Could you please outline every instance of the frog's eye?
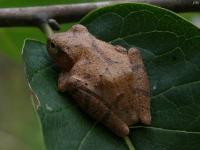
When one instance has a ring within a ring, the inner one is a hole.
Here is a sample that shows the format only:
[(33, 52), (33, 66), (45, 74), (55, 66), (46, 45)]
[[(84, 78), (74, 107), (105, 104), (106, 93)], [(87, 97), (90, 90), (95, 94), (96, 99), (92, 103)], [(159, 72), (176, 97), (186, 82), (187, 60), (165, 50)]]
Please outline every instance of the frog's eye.
[(50, 41), (48, 49), (50, 53), (55, 55), (56, 54), (57, 54), (59, 50), (52, 41), (51, 43)]
[(56, 48), (55, 44), (51, 42), (50, 45), (51, 48)]

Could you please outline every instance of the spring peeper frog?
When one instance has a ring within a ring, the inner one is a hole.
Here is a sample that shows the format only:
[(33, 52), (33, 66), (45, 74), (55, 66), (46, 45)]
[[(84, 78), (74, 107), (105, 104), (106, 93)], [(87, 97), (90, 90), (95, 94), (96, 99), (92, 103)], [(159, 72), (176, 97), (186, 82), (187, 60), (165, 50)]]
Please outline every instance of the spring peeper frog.
[(58, 81), (58, 89), (62, 92), (68, 91), (72, 96), (75, 102), (87, 113), (92, 117), (106, 126), (117, 135), (123, 137), (129, 134), (129, 126), (139, 122), (146, 124), (150, 124), (151, 120), (150, 109), (150, 95), (149, 82), (139, 50), (132, 48), (127, 51), (126, 49), (120, 46), (115, 46), (100, 40), (96, 38), (88, 32), (87, 28), (82, 25), (74, 25), (71, 29), (66, 32), (60, 33), (56, 33), (48, 38), (48, 51), (50, 55), (61, 70)]

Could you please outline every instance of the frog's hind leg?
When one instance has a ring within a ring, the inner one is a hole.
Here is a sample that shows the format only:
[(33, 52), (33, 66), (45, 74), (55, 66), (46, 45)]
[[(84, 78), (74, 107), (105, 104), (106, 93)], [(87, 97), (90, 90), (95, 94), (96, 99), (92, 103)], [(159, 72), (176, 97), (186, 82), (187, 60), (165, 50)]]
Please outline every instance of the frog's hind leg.
[(134, 76), (133, 89), (134, 101), (135, 107), (139, 114), (140, 121), (145, 124), (149, 124), (151, 123), (150, 104), (150, 91), (148, 78), (146, 73), (145, 70), (142, 58), (138, 49), (134, 48), (130, 48), (132, 49), (129, 49), (128, 54), (132, 67), (132, 69)]
[[(98, 95), (89, 89), (83, 86), (82, 86), (74, 88), (74, 90), (70, 91), (70, 95), (71, 94), (73, 98), (83, 110), (98, 122), (100, 122), (110, 129), (113, 132), (117, 135), (121, 137), (124, 137), (129, 134), (129, 129), (126, 123), (122, 121), (119, 117), (106, 106)], [(77, 85), (77, 83), (73, 83), (76, 85)], [(80, 83), (79, 84), (80, 86)]]

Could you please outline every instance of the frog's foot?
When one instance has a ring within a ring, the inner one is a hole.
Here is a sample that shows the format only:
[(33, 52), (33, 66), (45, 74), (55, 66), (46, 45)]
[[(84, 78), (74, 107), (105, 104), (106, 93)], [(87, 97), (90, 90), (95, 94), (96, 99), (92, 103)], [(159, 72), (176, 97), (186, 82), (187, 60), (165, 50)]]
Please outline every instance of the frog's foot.
[(146, 108), (143, 112), (140, 112), (140, 119), (141, 123), (148, 125), (152, 124), (151, 123), (151, 115), (150, 110)]
[(128, 53), (127, 49), (119, 45), (115, 45), (115, 49), (118, 53), (119, 52), (123, 54), (127, 54)]
[(151, 117), (148, 113), (148, 115), (144, 115), (141, 119), (141, 121), (143, 124), (150, 125), (151, 123)]

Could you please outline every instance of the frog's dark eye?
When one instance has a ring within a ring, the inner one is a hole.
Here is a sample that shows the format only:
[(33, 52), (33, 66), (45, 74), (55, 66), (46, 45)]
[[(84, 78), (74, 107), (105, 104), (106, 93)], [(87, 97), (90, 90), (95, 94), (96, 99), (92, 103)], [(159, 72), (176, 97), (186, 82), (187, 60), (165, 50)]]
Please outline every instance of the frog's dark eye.
[(51, 48), (56, 48), (55, 44), (51, 42), (50, 45)]
[(47, 45), (50, 45), (48, 47), (48, 51), (52, 54), (54, 55), (58, 53), (59, 50), (53, 42), (51, 42)]

